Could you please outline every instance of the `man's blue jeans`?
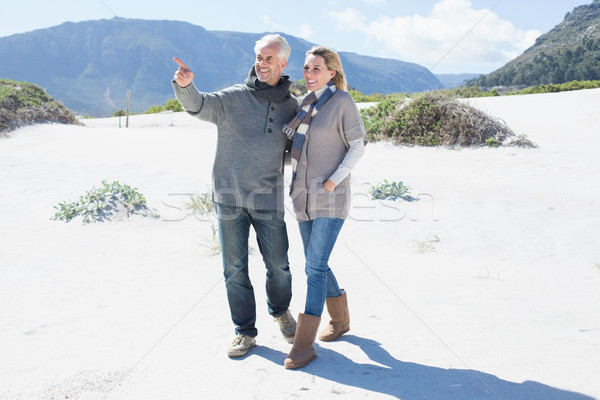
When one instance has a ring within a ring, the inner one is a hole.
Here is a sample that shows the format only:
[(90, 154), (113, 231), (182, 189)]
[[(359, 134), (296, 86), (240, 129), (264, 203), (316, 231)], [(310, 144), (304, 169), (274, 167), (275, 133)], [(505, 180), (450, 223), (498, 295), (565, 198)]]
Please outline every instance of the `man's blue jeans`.
[(306, 261), (305, 270), (307, 278), (307, 294), (304, 313), (320, 317), (323, 311), (326, 297), (337, 297), (343, 294), (339, 287), (335, 277), (328, 264), (330, 256), (340, 231), (344, 223), (344, 219), (334, 218), (317, 218), (313, 220), (299, 222), (300, 233), (303, 241), (305, 257)]
[(223, 268), (227, 295), (232, 319), (236, 327), (234, 332), (256, 338), (258, 332), (255, 326), (256, 316), (256, 306), (254, 292), (248, 273), (248, 242), (250, 225), (254, 227), (259, 248), (266, 267), (266, 288), (268, 311), (273, 317), (278, 317), (287, 311), (291, 298), (291, 276), (287, 253), (289, 247), (286, 226), (284, 220), (284, 214), (275, 210), (255, 210), (216, 203), (216, 208), (223, 263)]

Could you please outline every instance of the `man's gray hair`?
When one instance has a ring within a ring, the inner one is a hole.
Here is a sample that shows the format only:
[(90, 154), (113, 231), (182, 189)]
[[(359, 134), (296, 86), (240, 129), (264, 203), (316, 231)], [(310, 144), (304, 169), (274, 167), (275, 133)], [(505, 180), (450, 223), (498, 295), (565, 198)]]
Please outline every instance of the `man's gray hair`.
[(288, 60), (291, 53), (291, 49), (286, 39), (278, 34), (268, 34), (256, 41), (254, 49), (256, 55), (258, 54), (262, 48), (272, 43), (276, 43), (280, 45), (278, 55), (280, 61), (284, 60)]

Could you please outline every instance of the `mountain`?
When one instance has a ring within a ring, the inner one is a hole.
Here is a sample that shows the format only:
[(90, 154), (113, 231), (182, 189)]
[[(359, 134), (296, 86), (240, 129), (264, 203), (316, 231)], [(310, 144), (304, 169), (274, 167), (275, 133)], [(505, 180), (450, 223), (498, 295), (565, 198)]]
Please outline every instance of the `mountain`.
[[(208, 31), (202, 27), (178, 21), (126, 19), (115, 18), (108, 20), (98, 20), (75, 23), (69, 22), (50, 28), (0, 38), (0, 78), (36, 83), (76, 113), (97, 116), (105, 116), (125, 107), (126, 91), (131, 90), (131, 111), (142, 112), (154, 105), (161, 105), (174, 96), (170, 82), (177, 66), (172, 60), (173, 55), (180, 58), (195, 72), (195, 84), (201, 91), (213, 91), (243, 81), (254, 61), (253, 43), (265, 34), (218, 31)], [(354, 53), (339, 52), (350, 86), (366, 94), (374, 93), (415, 92), (441, 88), (442, 84), (430, 71), (419, 65), (396, 60), (362, 56)], [(302, 39), (284, 34), (293, 50), (285, 72), (294, 80), (302, 79), (304, 53), (314, 45)]]
[(575, 80), (600, 80), (600, 0), (595, 0), (590, 4), (576, 7), (572, 12), (567, 13), (563, 21), (549, 32), (539, 37), (533, 46), (528, 49), (521, 55), (501, 68), (487, 75), (471, 80), (469, 84), (483, 87), (504, 86), (529, 86), (541, 84), (557, 84)]
[(465, 73), (461, 74), (434, 74), (439, 79), (445, 89), (450, 89), (464, 85), (466, 81), (477, 77), (481, 74)]

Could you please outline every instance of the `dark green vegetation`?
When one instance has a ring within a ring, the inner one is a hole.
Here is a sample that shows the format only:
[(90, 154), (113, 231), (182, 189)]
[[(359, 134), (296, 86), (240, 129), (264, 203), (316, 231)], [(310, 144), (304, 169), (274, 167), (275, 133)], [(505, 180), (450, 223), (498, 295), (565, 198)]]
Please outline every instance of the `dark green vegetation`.
[(563, 21), (549, 32), (539, 37), (534, 45), (518, 57), (499, 69), (489, 74), (469, 81), (468, 85), (483, 87), (508, 86), (506, 87), (558, 84), (576, 80), (600, 80), (600, 0), (595, 0), (590, 4), (577, 7), (571, 12), (566, 15)]
[(74, 115), (63, 105), (55, 100), (45, 92), (42, 88), (27, 82), (17, 82), (0, 78), (0, 132), (8, 131), (23, 126), (35, 123), (40, 123), (53, 122), (67, 124), (79, 124)]

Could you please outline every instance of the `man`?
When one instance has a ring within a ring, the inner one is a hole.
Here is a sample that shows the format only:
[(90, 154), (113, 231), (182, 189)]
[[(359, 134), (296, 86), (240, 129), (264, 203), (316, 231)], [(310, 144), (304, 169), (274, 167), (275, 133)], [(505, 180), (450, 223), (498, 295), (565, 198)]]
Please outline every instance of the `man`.
[(281, 127), (294, 116), (298, 105), (297, 99), (289, 93), (290, 82), (288, 75), (282, 75), (291, 51), (288, 42), (278, 34), (271, 34), (259, 39), (255, 46), (255, 63), (244, 83), (211, 93), (199, 92), (193, 84), (194, 73), (179, 59), (173, 58), (179, 66), (172, 81), (176, 97), (186, 112), (193, 116), (217, 124), (218, 141), (213, 170), (213, 197), (216, 207), (226, 289), (232, 319), (235, 326), (236, 337), (227, 352), (229, 357), (242, 357), (256, 344), (257, 329), (254, 291), (248, 275), (248, 239), (250, 226), (254, 227), (259, 248), (266, 266), (266, 285), (268, 312), (275, 318), (285, 339), (292, 344), (297, 324), (288, 309), (291, 298), (291, 275), (287, 256), (288, 240), (284, 219), (283, 170), (284, 155), (288, 140)]

